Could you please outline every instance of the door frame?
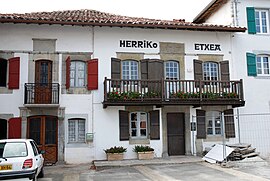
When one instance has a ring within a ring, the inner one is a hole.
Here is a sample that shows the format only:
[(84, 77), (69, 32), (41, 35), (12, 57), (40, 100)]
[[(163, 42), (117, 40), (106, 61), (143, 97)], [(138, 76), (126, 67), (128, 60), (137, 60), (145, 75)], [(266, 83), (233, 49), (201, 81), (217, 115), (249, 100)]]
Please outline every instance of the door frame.
[(38, 145), (39, 149), (45, 151), (44, 160), (45, 163), (53, 163), (51, 162), (46, 160), (46, 147), (47, 147), (53, 144), (47, 144), (47, 146), (45, 142), (46, 132), (46, 118), (48, 117), (52, 117), (56, 119), (56, 128), (55, 139), (56, 143), (55, 144), (56, 147), (55, 160), (54, 164), (55, 163), (58, 161), (58, 118), (57, 116), (49, 115), (33, 115), (35, 116), (31, 116), (27, 117), (27, 138), (31, 137), (30, 136), (30, 122), (32, 118), (39, 118), (41, 119), (40, 132), (40, 139), (41, 145)]
[[(185, 113), (183, 112), (167, 112), (166, 116), (167, 124), (167, 136), (166, 134), (167, 140), (167, 152), (170, 157), (171, 156), (185, 155), (186, 153), (186, 130), (185, 125), (186, 127), (185, 120)], [(179, 114), (183, 115), (183, 145), (181, 145), (185, 148), (183, 148), (184, 152), (183, 154), (171, 155), (168, 153), (170, 153), (169, 140), (169, 125), (168, 127), (169, 122), (168, 115), (171, 114)]]

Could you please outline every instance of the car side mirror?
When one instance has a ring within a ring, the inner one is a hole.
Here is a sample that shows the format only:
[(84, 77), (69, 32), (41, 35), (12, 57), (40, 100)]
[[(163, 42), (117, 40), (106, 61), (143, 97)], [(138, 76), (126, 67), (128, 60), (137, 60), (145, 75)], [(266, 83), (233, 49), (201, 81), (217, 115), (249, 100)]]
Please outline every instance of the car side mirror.
[(45, 150), (41, 150), (40, 153), (41, 154), (45, 154)]

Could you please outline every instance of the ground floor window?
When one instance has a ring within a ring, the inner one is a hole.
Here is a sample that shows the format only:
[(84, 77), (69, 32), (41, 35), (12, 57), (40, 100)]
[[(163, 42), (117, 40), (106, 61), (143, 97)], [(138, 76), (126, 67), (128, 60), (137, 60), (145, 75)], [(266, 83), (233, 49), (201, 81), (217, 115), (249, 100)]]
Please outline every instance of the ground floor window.
[(146, 138), (147, 136), (147, 113), (145, 112), (131, 112), (130, 115), (130, 127), (131, 137), (134, 138)]
[(221, 116), (220, 112), (216, 111), (209, 111), (211, 112), (206, 112), (206, 116), (207, 130), (207, 135), (221, 135)]
[(68, 139), (69, 143), (84, 143), (85, 141), (85, 119), (77, 118), (79, 119), (69, 119), (68, 122)]

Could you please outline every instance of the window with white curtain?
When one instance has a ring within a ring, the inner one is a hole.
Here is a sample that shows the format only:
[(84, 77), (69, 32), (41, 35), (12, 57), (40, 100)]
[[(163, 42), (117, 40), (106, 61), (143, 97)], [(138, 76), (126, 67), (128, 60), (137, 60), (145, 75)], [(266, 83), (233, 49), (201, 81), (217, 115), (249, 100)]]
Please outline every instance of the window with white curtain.
[(133, 80), (139, 79), (138, 78), (138, 62), (136, 61), (130, 60), (126, 60), (122, 62), (122, 79)]
[(218, 68), (218, 63), (212, 62), (204, 62), (203, 65), (203, 76), (204, 80), (206, 80), (213, 81), (218, 80), (218, 73), (219, 75)]
[(85, 87), (86, 85), (86, 66), (85, 62), (81, 61), (71, 61), (70, 72), (70, 86), (73, 87)]
[(85, 141), (85, 119), (69, 119), (68, 122), (68, 142), (71, 143), (84, 143)]
[(221, 113), (217, 111), (208, 111), (210, 112), (206, 112), (207, 130), (207, 135), (221, 135)]
[(256, 62), (257, 70), (257, 74), (260, 75), (268, 75), (270, 74), (269, 71), (269, 57), (265, 55), (258, 55), (257, 58)]
[(256, 31), (258, 33), (263, 33), (261, 34), (268, 33), (268, 12), (269, 14), (268, 10), (255, 10), (255, 15)]
[(146, 112), (131, 112), (130, 115), (130, 134), (132, 138), (146, 138), (148, 133), (147, 128), (147, 117), (148, 117)]
[(175, 61), (168, 61), (166, 62), (165, 63), (165, 78), (167, 79), (174, 80), (178, 80), (179, 78), (179, 63)]

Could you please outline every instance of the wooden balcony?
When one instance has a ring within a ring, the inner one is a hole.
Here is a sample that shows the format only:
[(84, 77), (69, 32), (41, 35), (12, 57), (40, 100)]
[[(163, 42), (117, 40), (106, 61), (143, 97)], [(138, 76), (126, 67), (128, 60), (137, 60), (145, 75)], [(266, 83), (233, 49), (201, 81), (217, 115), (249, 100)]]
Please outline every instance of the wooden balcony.
[(188, 105), (196, 107), (207, 105), (231, 105), (234, 107), (244, 106), (245, 102), (243, 92), (243, 85), (242, 80), (238, 81), (212, 81), (190, 80), (121, 80), (117, 80), (109, 79), (105, 78), (104, 85), (104, 98), (103, 107), (105, 108), (108, 106), (133, 106), (154, 105), (158, 106), (171, 105)]
[(40, 105), (50, 105), (54, 104), (55, 105), (59, 104), (59, 84), (57, 83), (49, 83), (26, 83), (25, 85), (25, 89), (24, 104), (27, 105), (35, 105), (33, 104)]

